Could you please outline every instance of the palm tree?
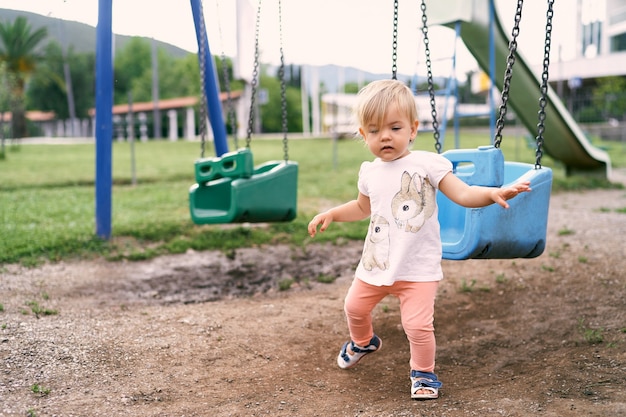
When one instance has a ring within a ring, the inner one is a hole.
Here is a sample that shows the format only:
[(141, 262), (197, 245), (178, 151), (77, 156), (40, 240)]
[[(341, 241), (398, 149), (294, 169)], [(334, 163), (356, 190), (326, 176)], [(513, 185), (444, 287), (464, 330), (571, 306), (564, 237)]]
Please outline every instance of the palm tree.
[(6, 110), (10, 109), (11, 95), (12, 97), (11, 91), (14, 90), (12, 77), (6, 72), (6, 63), (1, 61), (0, 62), (0, 160), (6, 159), (5, 146), (5, 137), (6, 135), (4, 123), (4, 118)]
[(12, 22), (0, 23), (0, 62), (5, 62), (7, 72), (12, 75), (15, 82), (12, 96), (13, 100), (12, 119), (13, 136), (17, 138), (25, 137), (26, 133), (25, 106), (25, 88), (28, 78), (34, 70), (39, 59), (36, 50), (41, 41), (47, 37), (47, 28), (40, 28), (34, 32), (24, 16), (19, 16)]

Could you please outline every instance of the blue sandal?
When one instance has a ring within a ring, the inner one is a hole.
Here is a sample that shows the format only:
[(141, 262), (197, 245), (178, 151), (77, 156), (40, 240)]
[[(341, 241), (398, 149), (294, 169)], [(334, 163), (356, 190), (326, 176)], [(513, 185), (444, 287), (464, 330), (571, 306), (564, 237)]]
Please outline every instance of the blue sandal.
[[(337, 358), (337, 363), (340, 368), (345, 369), (351, 368), (357, 364), (363, 356), (376, 351), (379, 350), (382, 345), (382, 341), (378, 336), (374, 335), (367, 346), (363, 347), (356, 345), (353, 341), (345, 342)], [(350, 351), (347, 350), (349, 346)]]
[[(424, 372), (413, 370), (411, 372), (411, 398), (416, 399), (438, 399), (438, 390), (443, 384), (437, 378), (436, 374), (429, 372)], [(418, 391), (423, 391), (419, 393)]]

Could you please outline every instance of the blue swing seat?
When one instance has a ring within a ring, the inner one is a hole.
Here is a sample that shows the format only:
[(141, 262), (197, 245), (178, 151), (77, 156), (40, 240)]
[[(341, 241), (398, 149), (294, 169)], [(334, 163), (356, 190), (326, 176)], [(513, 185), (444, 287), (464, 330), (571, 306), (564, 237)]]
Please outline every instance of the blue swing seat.
[(536, 168), (531, 164), (515, 162), (505, 162), (500, 149), (492, 146), (485, 146), (477, 149), (448, 151), (442, 154), (452, 162), (455, 174), (467, 184), (499, 187), (523, 181), (530, 181), (531, 192), (523, 193), (508, 202), (511, 208), (505, 209), (496, 204), (481, 208), (465, 208), (454, 203), (441, 193), (437, 194), (443, 254), (443, 258), (449, 260), (531, 258), (539, 256), (545, 250), (549, 202), (552, 182), (552, 170), (546, 167)]
[(198, 160), (195, 165), (196, 183), (189, 188), (189, 202), (190, 212), (193, 222), (197, 224), (207, 224), (253, 222), (280, 222), (293, 220), (296, 216), (297, 208), (297, 186), (298, 164), (294, 162), (280, 161), (270, 161), (253, 168), (253, 158), (249, 149), (242, 149), (237, 151), (225, 154), (221, 157)]

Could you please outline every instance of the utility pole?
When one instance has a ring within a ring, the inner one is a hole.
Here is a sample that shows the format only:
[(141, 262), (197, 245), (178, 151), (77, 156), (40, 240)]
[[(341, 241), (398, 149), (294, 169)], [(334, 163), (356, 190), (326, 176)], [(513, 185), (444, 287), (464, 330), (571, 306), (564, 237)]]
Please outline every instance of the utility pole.
[(78, 136), (78, 132), (76, 132), (76, 117), (75, 106), (72, 82), (70, 68), (66, 52), (66, 42), (64, 21), (60, 18), (58, 22), (60, 26), (61, 40), (62, 44), (61, 49), (63, 64), (64, 75), (68, 105), (68, 111), (70, 119), (70, 135), (74, 137)]
[(152, 38), (152, 86), (153, 108), (153, 138), (157, 139), (161, 139), (161, 120), (159, 104), (160, 99), (159, 96), (159, 83), (158, 62), (158, 58), (156, 42), (154, 38)]

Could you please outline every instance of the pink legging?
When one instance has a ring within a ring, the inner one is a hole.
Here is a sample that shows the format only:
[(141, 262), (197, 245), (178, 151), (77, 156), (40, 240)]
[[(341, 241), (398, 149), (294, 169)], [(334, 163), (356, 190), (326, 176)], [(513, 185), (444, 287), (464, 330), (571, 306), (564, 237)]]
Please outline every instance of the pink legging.
[(390, 286), (374, 286), (355, 278), (346, 296), (344, 308), (351, 338), (357, 345), (366, 346), (374, 335), (371, 311), (387, 295), (398, 296), (400, 303), (402, 325), (410, 345), (410, 363), (411, 369), (425, 372), (433, 372), (435, 365), (436, 344), (433, 325), (434, 303), (438, 286), (438, 281), (428, 282), (415, 282), (399, 281)]

